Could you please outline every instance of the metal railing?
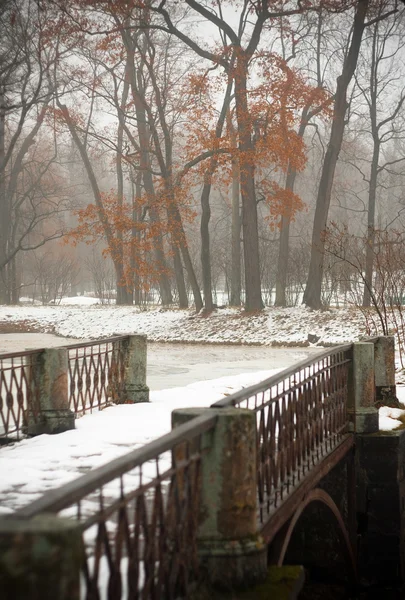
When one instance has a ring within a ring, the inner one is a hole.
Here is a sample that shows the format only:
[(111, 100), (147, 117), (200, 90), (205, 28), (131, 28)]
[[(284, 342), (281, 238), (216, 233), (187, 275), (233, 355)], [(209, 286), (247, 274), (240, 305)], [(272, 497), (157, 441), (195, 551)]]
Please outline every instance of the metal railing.
[(4, 354), (0, 354), (0, 440), (6, 440), (10, 438), (17, 439), (21, 438), (27, 425), (28, 419), (37, 422), (40, 417), (40, 406), (38, 400), (38, 388), (32, 366), (33, 358), (43, 350), (36, 350)]
[(196, 538), (198, 525), (201, 478), (200, 468), (203, 452), (202, 435), (215, 427), (216, 417), (208, 414), (180, 426), (168, 434), (97, 469), (58, 489), (49, 492), (42, 498), (13, 514), (16, 519), (29, 519), (45, 513), (52, 513), (75, 519), (80, 527), (85, 551), (83, 555), (82, 580), (85, 591), (81, 596), (88, 599), (99, 598), (101, 591), (111, 600), (126, 598), (157, 598), (172, 599), (189, 596), (190, 591), (198, 576), (198, 567)]
[[(13, 514), (18, 519), (30, 519), (41, 514), (52, 513), (75, 520), (81, 532), (84, 549), (82, 571), (82, 597), (91, 600), (102, 592), (111, 600), (126, 598), (171, 598), (188, 597), (199, 577), (197, 549), (197, 535), (201, 511), (202, 459), (214, 437), (203, 435), (214, 430), (218, 417), (208, 410), (206, 415), (197, 417), (155, 441), (87, 474), (60, 488), (49, 492), (38, 500)], [(256, 437), (258, 529), (263, 532), (273, 515), (283, 508), (301, 484), (327, 461), (336, 463), (338, 459), (334, 450), (341, 454), (352, 437), (348, 432), (347, 408), (352, 375), (353, 345), (345, 345), (326, 350), (313, 358), (304, 360), (257, 384), (244, 389), (213, 404), (213, 408), (238, 407), (256, 412), (257, 433)], [(86, 370), (101, 368), (96, 358)], [(83, 356), (73, 354), (72, 360), (79, 364)], [(70, 350), (75, 353), (86, 345), (79, 345)], [(111, 343), (119, 342), (120, 338), (114, 338)]]
[(313, 359), (307, 359), (259, 383), (227, 397), (211, 406), (215, 408), (228, 407), (246, 408), (255, 411), (257, 416), (257, 486), (259, 522), (263, 525), (287, 496), (292, 493), (308, 472), (342, 442), (348, 429), (347, 408), (349, 370), (351, 359), (352, 344), (327, 350)]
[(69, 392), (69, 408), (74, 412), (76, 416), (80, 416), (95, 409), (99, 410), (121, 399), (125, 391), (124, 378), (125, 369), (123, 348), (122, 344), (127, 338), (123, 335), (102, 340), (98, 340), (88, 343), (83, 343), (66, 346), (68, 353)]
[[(99, 410), (109, 405), (125, 399), (125, 387), (124, 378), (125, 374), (124, 345), (127, 336), (116, 337), (61, 347), (58, 349), (66, 349), (68, 356), (68, 389), (69, 407), (76, 417), (95, 410)], [(39, 384), (34, 366), (44, 349), (25, 351), (0, 355), (0, 442), (20, 439), (25, 435), (28, 420), (36, 424), (41, 418), (41, 405), (39, 399)]]

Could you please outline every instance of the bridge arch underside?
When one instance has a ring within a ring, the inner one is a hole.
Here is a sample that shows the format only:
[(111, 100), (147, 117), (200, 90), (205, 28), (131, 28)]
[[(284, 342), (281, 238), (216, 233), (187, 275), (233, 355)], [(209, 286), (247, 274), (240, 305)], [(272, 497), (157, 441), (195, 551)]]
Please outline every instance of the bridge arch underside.
[(349, 532), (348, 501), (348, 461), (344, 460), (341, 464), (335, 467), (318, 485), (304, 495), (290, 517), (269, 541), (269, 563), (281, 566), (285, 564), (303, 564), (316, 578), (343, 583), (354, 583), (357, 579), (357, 561), (351, 541), (355, 539), (356, 533), (353, 529)]

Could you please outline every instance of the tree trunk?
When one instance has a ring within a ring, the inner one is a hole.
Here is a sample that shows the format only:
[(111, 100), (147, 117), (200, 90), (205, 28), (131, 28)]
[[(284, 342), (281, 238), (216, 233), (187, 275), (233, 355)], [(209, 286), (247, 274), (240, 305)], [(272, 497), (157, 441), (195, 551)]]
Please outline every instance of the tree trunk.
[(241, 227), (240, 204), (239, 181), (239, 173), (237, 161), (233, 160), (232, 163), (232, 207), (231, 240), (231, 295), (230, 302), (231, 306), (241, 306), (241, 300), (242, 278), (241, 275), (241, 248), (240, 241)]
[(116, 299), (116, 305), (133, 305), (133, 293), (131, 289), (129, 289), (127, 283), (123, 265), (119, 259), (113, 262), (115, 271), (116, 279), (116, 288), (117, 292)]
[(5, 304), (7, 300), (7, 288), (6, 284), (7, 278), (6, 270), (7, 254), (7, 248), (9, 221), (9, 213), (6, 194), (5, 175), (5, 112), (4, 108), (5, 99), (3, 89), (0, 92), (0, 304)]
[(307, 284), (304, 294), (303, 303), (312, 308), (317, 309), (321, 308), (321, 290), (323, 275), (325, 238), (325, 234), (335, 170), (342, 143), (347, 105), (347, 90), (356, 68), (364, 27), (369, 0), (359, 0), (357, 6), (354, 20), (353, 31), (349, 51), (344, 62), (342, 73), (338, 78), (334, 106), (330, 138), (323, 165), (318, 192), (314, 221), (311, 252), (311, 257)]
[[(163, 307), (171, 305), (173, 302), (169, 276), (168, 278), (168, 269), (162, 237), (163, 236), (159, 235), (154, 240), (154, 251), (155, 259), (159, 266), (159, 288)], [(149, 211), (149, 215), (152, 223), (156, 223), (159, 222), (159, 218), (154, 209), (150, 207)]]
[(240, 56), (236, 67), (235, 82), (235, 95), (236, 117), (238, 126), (239, 146), (239, 160), (240, 186), (242, 202), (242, 222), (245, 280), (245, 309), (249, 312), (263, 309), (263, 304), (261, 294), (257, 214), (257, 208), (254, 177), (255, 169), (252, 158), (253, 150), (251, 135), (251, 126), (248, 120), (247, 83), (247, 66), (245, 56)]
[[(241, 273), (241, 246), (240, 242), (241, 228), (240, 199), (240, 188), (239, 184), (240, 178), (239, 167), (237, 157), (233, 155), (231, 164), (232, 180), (232, 185), (231, 189), (232, 197), (231, 245), (231, 285), (230, 302), (231, 306), (241, 306), (241, 301), (242, 278)], [(230, 111), (228, 109), (227, 116), (227, 128), (230, 139), (231, 147), (237, 151), (237, 137), (235, 129), (233, 125)]]
[[(286, 286), (288, 269), (289, 249), (289, 238), (291, 218), (291, 205), (289, 204), (286, 209), (285, 213), (282, 216), (281, 223), (279, 249), (276, 279), (276, 291), (275, 306), (282, 307), (286, 307)], [(293, 192), (297, 171), (289, 165), (287, 175), (285, 189), (289, 191)]]
[[(210, 159), (209, 165), (205, 173), (204, 184), (201, 196), (201, 203), (202, 211), (200, 228), (201, 238), (201, 258), (204, 300), (205, 311), (210, 312), (214, 309), (212, 294), (212, 278), (211, 269), (210, 246), (209, 224), (211, 216), (210, 201), (210, 194), (212, 186), (212, 178), (217, 168), (218, 162), (218, 158), (215, 156)], [(215, 135), (218, 140), (222, 135), (224, 124), (229, 112), (229, 108), (233, 86), (233, 80), (229, 78), (221, 111), (216, 126)]]
[(372, 289), (373, 281), (374, 250), (375, 230), (375, 218), (376, 196), (378, 173), (378, 167), (380, 148), (380, 143), (377, 136), (374, 140), (374, 145), (370, 176), (368, 210), (368, 222), (366, 246), (365, 276), (363, 298), (363, 307), (370, 307), (371, 297), (370, 290)]
[(174, 241), (175, 245), (180, 251), (192, 290), (193, 294), (196, 311), (199, 312), (203, 307), (202, 297), (189, 252), (188, 246), (180, 212), (180, 211), (174, 198), (170, 203), (169, 210), (168, 208), (169, 220), (175, 225)]
[[(138, 89), (136, 70), (134, 60), (134, 44), (130, 37), (123, 36), (123, 38), (127, 51), (127, 75), (130, 80), (130, 84), (137, 117), (138, 136), (140, 149), (139, 158), (145, 191), (151, 200), (149, 208), (149, 214), (151, 221), (156, 224), (160, 219), (157, 211), (153, 205), (156, 197), (150, 162), (150, 132), (148, 128), (145, 106), (145, 99), (142, 90)], [(163, 305), (170, 305), (172, 302), (172, 297), (169, 277), (162, 236), (158, 235), (154, 241), (154, 250), (155, 258), (160, 266), (159, 285)], [(179, 296), (180, 308), (188, 308), (188, 301), (185, 289), (184, 277), (180, 259), (180, 264), (174, 248), (172, 247), (174, 255), (174, 263), (176, 283)]]
[(184, 309), (188, 308), (188, 297), (184, 278), (183, 267), (179, 248), (176, 245), (174, 241), (172, 243), (173, 257), (174, 269), (179, 299), (179, 308)]
[(200, 227), (201, 239), (201, 256), (202, 276), (204, 300), (204, 307), (206, 312), (210, 312), (213, 310), (212, 285), (210, 249), (209, 223), (211, 215), (211, 212), (209, 199), (211, 187), (211, 181), (205, 182), (201, 196), (201, 206), (202, 210)]
[[(118, 229), (116, 233), (118, 244), (118, 249), (116, 261), (121, 276), (117, 279), (117, 297), (116, 301), (117, 305), (133, 305), (133, 276), (125, 272), (124, 247), (124, 239), (122, 230)], [(118, 204), (122, 210), (124, 203), (124, 176), (122, 162), (124, 125), (122, 119), (119, 118), (118, 123), (117, 140), (116, 163), (117, 187), (117, 198)], [(120, 106), (117, 106), (118, 118), (126, 107), (129, 90), (129, 83), (125, 78)]]
[(374, 27), (372, 50), (371, 72), (370, 77), (370, 101), (368, 102), (371, 125), (371, 131), (373, 139), (373, 153), (370, 172), (368, 207), (367, 235), (366, 248), (365, 275), (363, 297), (363, 307), (369, 307), (371, 302), (371, 291), (373, 283), (374, 250), (375, 234), (375, 218), (376, 196), (378, 177), (378, 168), (381, 143), (377, 121), (377, 113), (378, 61), (377, 57), (378, 23), (376, 23)]
[[(98, 212), (99, 217), (107, 243), (110, 248), (114, 248), (114, 234), (110, 223), (105, 213), (102, 201), (100, 190), (98, 184), (87, 150), (78, 134), (67, 107), (61, 103), (58, 97), (56, 97), (56, 103), (61, 110), (73, 139), (79, 152), (92, 189), (94, 199)], [(117, 293), (116, 304), (132, 304), (132, 294), (129, 296), (124, 275), (124, 267), (122, 263), (113, 259), (116, 277)]]
[[(291, 218), (292, 216), (291, 205), (286, 206), (286, 210), (281, 219), (281, 223), (279, 249), (276, 278), (276, 291), (275, 306), (282, 307), (286, 307), (286, 286), (288, 270), (289, 252), (289, 239)], [(298, 136), (301, 140), (304, 135), (310, 116), (309, 117), (310, 102), (302, 110), (298, 132)], [(289, 164), (287, 174), (285, 188), (288, 192), (293, 192), (297, 173), (296, 169)]]
[(286, 298), (286, 288), (288, 267), (289, 249), (289, 238), (291, 214), (289, 210), (288, 214), (282, 214), (281, 222), (280, 237), (276, 279), (276, 288), (275, 307), (284, 307), (287, 305)]

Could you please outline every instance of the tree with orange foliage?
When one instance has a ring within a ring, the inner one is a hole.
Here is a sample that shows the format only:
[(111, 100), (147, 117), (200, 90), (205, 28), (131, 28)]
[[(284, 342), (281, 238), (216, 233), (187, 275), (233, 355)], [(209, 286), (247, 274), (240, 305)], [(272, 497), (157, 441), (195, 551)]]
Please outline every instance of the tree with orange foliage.
[(265, 23), (271, 20), (300, 13), (304, 10), (316, 8), (310, 3), (300, 3), (298, 7), (286, 8), (282, 2), (276, 1), (255, 2), (249, 7), (245, 4), (231, 3), (238, 13), (238, 26), (234, 28), (229, 24), (224, 16), (224, 2), (217, 2), (216, 8), (203, 6), (195, 0), (185, 0), (187, 4), (193, 12), (201, 17), (207, 22), (218, 28), (221, 36), (229, 42), (225, 49), (212, 51), (204, 48), (194, 39), (190, 37), (173, 22), (164, 1), (155, 6), (150, 6), (151, 10), (163, 17), (165, 29), (178, 37), (201, 57), (224, 68), (234, 81), (235, 109), (237, 128), (240, 187), (242, 202), (242, 220), (246, 299), (245, 306), (247, 311), (260, 310), (263, 306), (261, 295), (256, 194), (255, 179), (256, 162), (252, 159), (256, 154), (254, 146), (255, 118), (249, 109), (248, 84), (252, 61), (259, 44)]
[[(242, 158), (249, 160), (255, 167), (255, 184), (267, 206), (270, 220), (275, 223), (288, 211), (291, 219), (296, 211), (303, 207), (300, 198), (289, 188), (284, 189), (268, 176), (268, 166), (272, 166), (273, 170), (285, 172), (288, 167), (296, 172), (304, 168), (306, 160), (302, 135), (296, 134), (294, 128), (299, 110), (310, 103), (315, 107), (328, 101), (324, 90), (309, 86), (298, 72), (288, 67), (285, 61), (275, 53), (261, 52), (252, 57), (252, 70), (254, 74), (249, 80), (247, 92), (249, 113), (253, 129), (252, 150)], [(209, 197), (214, 174), (219, 169), (217, 185), (227, 185), (234, 174), (235, 161), (240, 163), (240, 152), (236, 144), (230, 108), (234, 79), (228, 77), (222, 108), (215, 127), (212, 112), (209, 108), (213, 102), (209, 89), (207, 72), (203, 72), (199, 78), (194, 74), (191, 81), (194, 100), (189, 110), (187, 130), (190, 138), (186, 145), (195, 153), (211, 147), (214, 153), (207, 168), (200, 174), (203, 184), (201, 196), (202, 213), (201, 220), (201, 251), (205, 308), (208, 312), (212, 307), (209, 237), (208, 226), (210, 214)], [(228, 116), (227, 130), (224, 135), (222, 130), (227, 112)], [(235, 245), (239, 245), (239, 231), (237, 231)]]
[[(128, 274), (129, 264), (124, 257), (125, 249), (124, 231), (111, 220), (112, 214), (105, 205), (106, 199), (98, 184), (86, 144), (86, 139), (94, 138), (114, 151), (118, 181), (115, 210), (123, 212), (127, 208), (123, 200), (123, 163), (131, 174), (140, 173), (141, 179), (135, 177), (138, 187), (143, 183), (143, 191), (136, 194), (139, 201), (143, 202), (145, 216), (148, 215), (148, 233), (154, 241), (154, 249), (164, 258), (162, 236), (165, 232), (169, 234), (181, 306), (186, 307), (188, 303), (181, 258), (184, 262), (193, 291), (197, 311), (202, 307), (201, 294), (189, 253), (182, 219), (192, 217), (186, 202), (187, 191), (174, 183), (173, 144), (173, 123), (169, 123), (162, 101), (170, 93), (170, 88), (164, 89), (160, 80), (157, 52), (149, 31), (129, 28), (131, 13), (109, 12), (106, 6), (105, 17), (115, 22), (115, 32), (101, 37), (97, 44), (97, 58), (91, 57), (103, 66), (104, 75), (113, 79), (113, 92), (108, 92), (105, 81), (95, 83), (94, 94), (113, 104), (117, 111), (118, 126), (117, 141), (98, 135), (86, 128), (73, 109), (57, 100), (61, 117), (66, 123), (80, 153), (90, 181), (102, 231), (117, 272), (117, 278), (128, 286)], [(88, 212), (80, 211), (81, 225), (74, 234), (83, 238), (88, 234), (83, 219), (93, 219), (92, 207)], [(149, 263), (150, 270), (159, 269), (159, 282), (168, 277), (161, 260)], [(139, 237), (139, 228), (133, 219), (131, 228), (135, 238)], [(123, 291), (118, 294), (119, 302), (123, 301)], [(167, 53), (168, 48), (163, 47), (161, 54)], [(169, 286), (166, 297), (171, 298)], [(167, 216), (165, 223), (162, 216), (165, 212)], [(166, 81), (162, 84), (167, 86), (172, 83)], [(131, 269), (139, 261), (134, 260)], [(168, 66), (162, 65), (163, 72)], [(133, 205), (132, 212), (138, 210)], [(120, 100), (117, 93), (122, 93)], [(132, 249), (137, 247), (133, 242)], [(135, 123), (135, 131), (131, 128)]]

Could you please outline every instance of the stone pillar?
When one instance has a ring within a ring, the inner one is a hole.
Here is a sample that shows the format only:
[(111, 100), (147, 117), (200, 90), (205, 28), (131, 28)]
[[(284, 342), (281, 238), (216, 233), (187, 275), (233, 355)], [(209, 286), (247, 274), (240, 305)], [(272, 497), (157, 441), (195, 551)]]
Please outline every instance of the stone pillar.
[(348, 412), (352, 427), (352, 431), (359, 433), (372, 433), (378, 431), (379, 427), (378, 422), (378, 411), (375, 405), (375, 386), (374, 363), (374, 344), (369, 342), (359, 342), (353, 344), (353, 359), (349, 375), (348, 390)]
[(124, 355), (125, 372), (124, 379), (125, 388), (124, 397), (124, 401), (130, 403), (149, 402), (149, 389), (146, 383), (147, 355), (147, 338), (143, 335), (132, 335), (125, 339), (122, 344)]
[(252, 586), (266, 579), (267, 571), (267, 548), (258, 531), (257, 520), (256, 461), (256, 415), (251, 410), (231, 408), (215, 409), (186, 408), (172, 411), (172, 426), (176, 427), (208, 411), (217, 415), (218, 419), (215, 429), (203, 435), (202, 444), (204, 451), (202, 462), (202, 479), (199, 517), (198, 550), (201, 562), (206, 571), (210, 584), (228, 590), (240, 587)]
[(376, 401), (378, 405), (386, 405), (398, 408), (399, 404), (396, 395), (395, 372), (395, 338), (392, 336), (379, 337), (374, 347), (375, 357), (375, 375), (376, 397)]
[(81, 532), (76, 522), (51, 515), (43, 515), (30, 520), (0, 519), (0, 593), (2, 600), (80, 600), (80, 571), (84, 558)]
[(74, 429), (75, 425), (74, 413), (69, 409), (68, 386), (68, 352), (66, 348), (50, 348), (30, 357), (32, 373), (33, 400), (40, 414), (34, 417), (33, 411), (28, 410), (28, 424), (27, 431), (28, 435), (52, 434)]
[(392, 587), (405, 584), (405, 431), (382, 432), (356, 436), (356, 449), (358, 465), (357, 481), (358, 503), (359, 562), (360, 576), (371, 585), (386, 585)]
[[(404, 467), (405, 463), (405, 431), (383, 432), (374, 427), (368, 427), (356, 431), (357, 491), (358, 541), (359, 569), (362, 580), (370, 585), (395, 587), (405, 584), (405, 491)], [(393, 337), (380, 337), (374, 346), (375, 382), (376, 399), (374, 404), (376, 413), (378, 404), (386, 404), (389, 399), (396, 400), (395, 387), (395, 346)], [(371, 402), (368, 401), (368, 418), (373, 420)], [(372, 396), (368, 392), (368, 400)]]

